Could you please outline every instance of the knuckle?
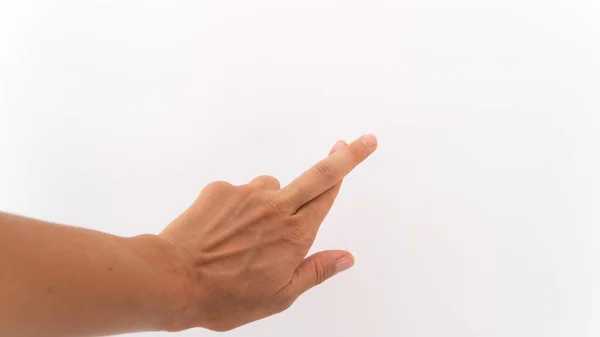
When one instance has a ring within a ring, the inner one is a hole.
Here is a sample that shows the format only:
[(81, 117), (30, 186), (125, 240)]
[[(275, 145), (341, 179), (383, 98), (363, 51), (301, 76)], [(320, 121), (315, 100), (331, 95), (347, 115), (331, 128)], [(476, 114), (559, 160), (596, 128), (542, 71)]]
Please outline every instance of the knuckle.
[(270, 211), (277, 214), (288, 213), (292, 208), (292, 203), (286, 198), (271, 196), (267, 196), (263, 198), (263, 203), (268, 209)]
[(231, 193), (235, 188), (236, 187), (227, 182), (223, 181), (215, 181), (210, 183), (200, 192), (200, 196), (206, 193), (210, 195), (223, 195)]
[(216, 181), (209, 183), (206, 187), (207, 189), (220, 190), (229, 190), (235, 187), (231, 184), (227, 182), (223, 181)]
[(321, 262), (317, 260), (315, 261), (314, 261), (312, 265), (314, 273), (315, 281), (314, 279), (315, 285), (318, 285), (322, 283), (327, 279), (329, 275), (329, 271), (327, 267)]
[(330, 181), (335, 181), (336, 179), (336, 175), (330, 165), (324, 162), (320, 163), (319, 163), (314, 167), (317, 171), (325, 180)]
[(355, 161), (361, 161), (365, 156), (364, 149), (356, 146), (348, 146), (346, 149), (350, 154)]
[(282, 188), (281, 187), (281, 184), (279, 180), (276, 178), (271, 176), (270, 178), (272, 185), (276, 187), (278, 189)]
[(264, 180), (266, 184), (272, 185), (275, 186), (279, 186), (280, 188), (280, 181), (276, 178), (272, 176), (266, 175), (264, 176), (259, 177)]

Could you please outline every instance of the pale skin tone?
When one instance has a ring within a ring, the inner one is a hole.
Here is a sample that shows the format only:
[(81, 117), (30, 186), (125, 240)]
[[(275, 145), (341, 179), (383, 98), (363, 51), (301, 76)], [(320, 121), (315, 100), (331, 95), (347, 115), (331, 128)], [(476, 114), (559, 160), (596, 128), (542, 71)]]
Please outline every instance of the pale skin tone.
[(283, 188), (274, 177), (260, 176), (243, 186), (234, 186), (225, 182), (214, 182), (205, 187), (191, 206), (174, 220), (158, 235), (147, 234), (126, 238), (80, 228), (58, 225), (0, 212), (0, 336), (28, 337), (33, 336), (95, 336), (144, 331), (178, 331), (196, 327), (219, 331), (226, 331), (285, 310), (303, 293), (353, 265), (354, 257), (345, 250), (329, 250), (306, 256), (324, 219), (334, 203), (344, 177), (376, 150), (377, 144), (374, 136), (366, 135), (348, 144), (342, 141), (336, 143), (328, 156)]

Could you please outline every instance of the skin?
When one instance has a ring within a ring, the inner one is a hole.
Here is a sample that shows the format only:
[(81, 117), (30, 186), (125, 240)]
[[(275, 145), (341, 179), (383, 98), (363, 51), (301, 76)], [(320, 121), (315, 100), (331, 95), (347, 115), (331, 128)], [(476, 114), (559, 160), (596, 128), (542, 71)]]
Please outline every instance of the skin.
[(282, 189), (276, 178), (261, 175), (242, 187), (223, 182), (214, 182), (205, 187), (191, 206), (173, 221), (158, 235), (147, 234), (126, 238), (80, 228), (58, 225), (0, 212), (0, 336), (94, 336), (144, 331), (178, 331), (196, 327), (219, 331), (226, 331), (285, 310), (303, 293), (354, 264), (354, 258), (349, 252), (340, 250), (323, 251), (306, 257), (321, 224), (334, 203), (344, 176), (376, 150), (377, 144), (374, 136), (366, 135), (348, 144), (342, 141), (337, 142), (328, 156)]

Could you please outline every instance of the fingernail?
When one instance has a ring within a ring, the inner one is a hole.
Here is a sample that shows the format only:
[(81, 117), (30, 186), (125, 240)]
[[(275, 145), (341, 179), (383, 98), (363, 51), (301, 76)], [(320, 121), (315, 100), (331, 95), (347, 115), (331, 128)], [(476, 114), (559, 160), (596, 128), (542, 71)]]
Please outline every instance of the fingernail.
[(338, 140), (334, 145), (331, 151), (331, 155), (332, 154), (346, 147), (347, 145), (345, 141), (341, 140)]
[(336, 267), (335, 272), (336, 274), (346, 270), (350, 268), (354, 265), (354, 258), (351, 256), (344, 256), (336, 260)]
[(376, 146), (377, 145), (377, 141), (376, 137), (372, 134), (367, 134), (362, 136), (362, 141), (367, 147), (371, 148)]

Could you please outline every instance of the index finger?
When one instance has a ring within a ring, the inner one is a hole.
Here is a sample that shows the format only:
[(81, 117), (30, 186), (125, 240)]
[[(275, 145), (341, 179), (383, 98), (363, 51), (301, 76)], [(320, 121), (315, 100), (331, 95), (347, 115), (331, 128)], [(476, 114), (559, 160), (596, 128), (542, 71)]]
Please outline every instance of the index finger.
[(333, 154), (322, 160), (297, 178), (287, 186), (280, 190), (282, 194), (288, 197), (297, 209), (331, 188), (340, 181), (359, 164), (367, 158), (377, 147), (377, 141), (374, 135), (367, 134), (352, 142), (345, 148)]

